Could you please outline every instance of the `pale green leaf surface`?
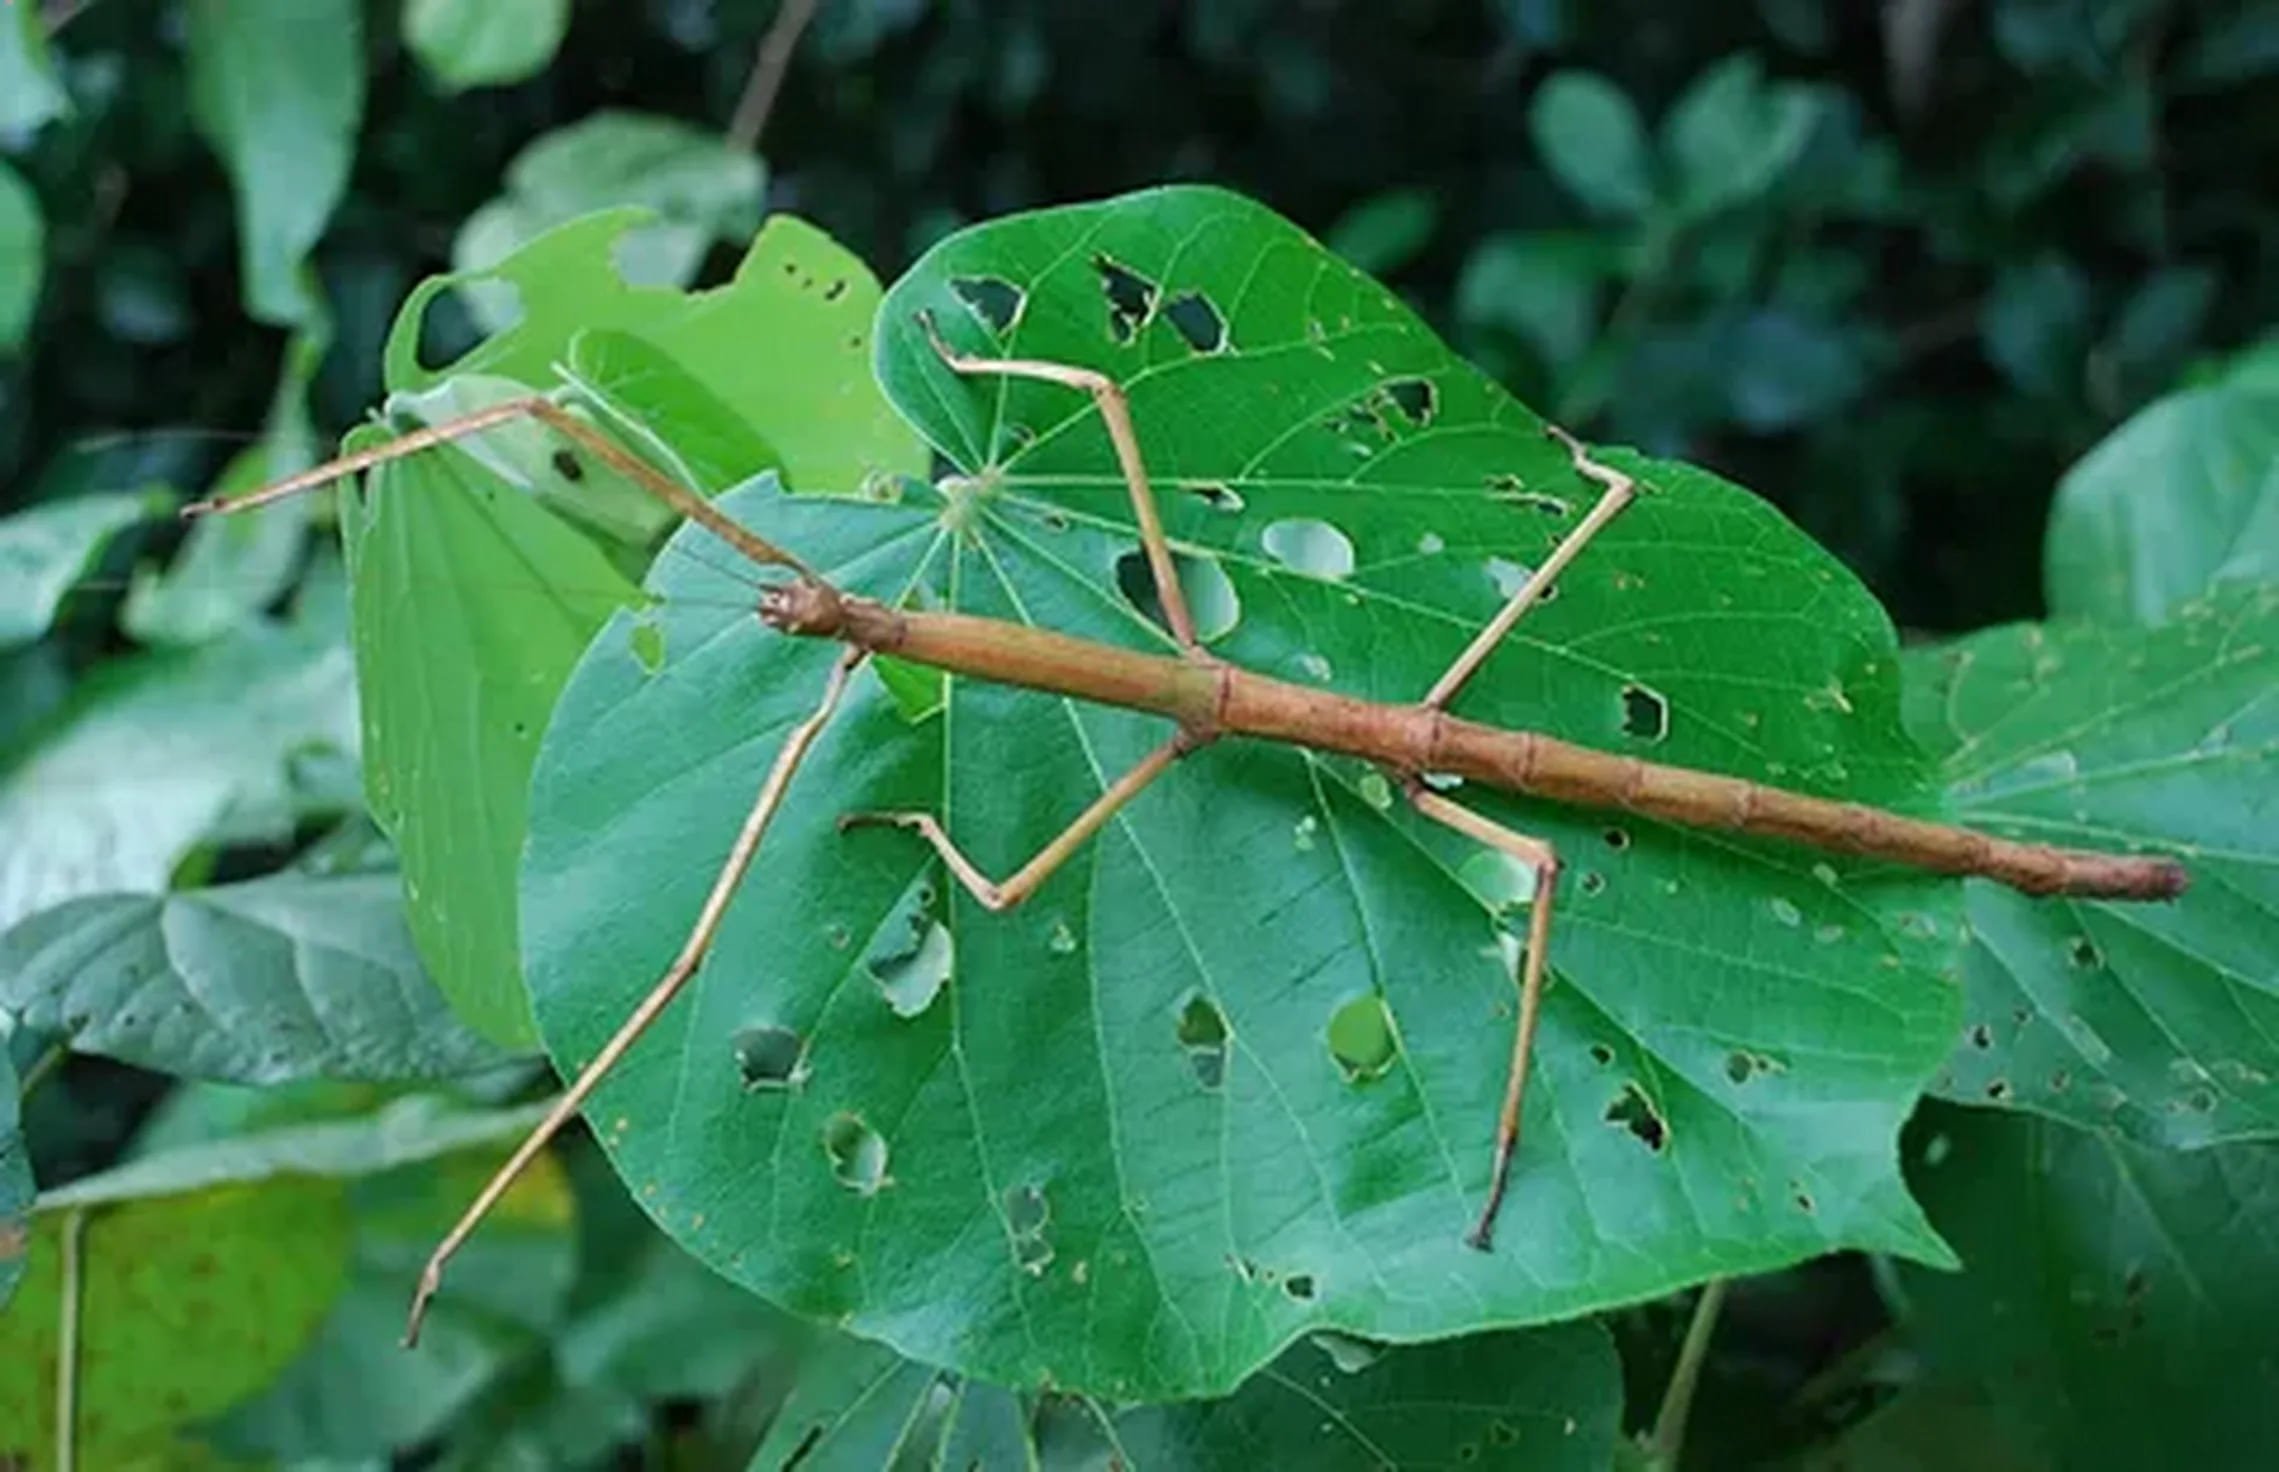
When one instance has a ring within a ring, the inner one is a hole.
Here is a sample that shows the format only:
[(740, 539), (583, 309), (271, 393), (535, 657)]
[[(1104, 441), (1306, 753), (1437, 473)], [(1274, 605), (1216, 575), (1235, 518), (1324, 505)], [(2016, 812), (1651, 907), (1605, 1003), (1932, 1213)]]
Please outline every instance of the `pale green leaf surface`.
[(28, 137), (45, 122), (66, 113), (70, 100), (55, 72), (40, 6), (19, 2), (0, 9), (0, 145), (11, 146)]
[[(634, 206), (653, 212), (654, 218), (625, 233), (616, 246), (610, 268), (633, 287), (678, 288), (693, 278), (712, 242), (748, 236), (758, 225), (766, 172), (758, 156), (730, 148), (719, 135), (669, 117), (605, 110), (544, 135), (525, 148), (508, 167), (505, 192), (467, 217), (454, 243), (453, 265), (461, 275), (479, 275), (535, 238), (592, 211)], [(503, 329), (515, 318), (513, 295), (475, 287), (467, 295), (487, 328)]]
[(2192, 879), (2180, 900), (2154, 903), (2028, 898), (1985, 880), (1966, 883), (1965, 1026), (1939, 1090), (1962, 1102), (2006, 1104), (2176, 1147), (2279, 1133), (2279, 588), (2235, 589), (2173, 611), (2158, 628), (2079, 625), (2009, 626), (1910, 656), (1909, 718), (1921, 741), (1943, 762), (1952, 816), (1973, 827), (2015, 838), (2116, 851), (2147, 849), (2179, 855)]
[(0, 518), (0, 649), (39, 639), (50, 626), (65, 594), (82, 576), (107, 543), (118, 532), (163, 512), (169, 500), (163, 493), (122, 493), (94, 494), (43, 503)]
[(261, 625), (193, 652), (151, 654), (111, 663), (78, 689), (72, 708), (0, 778), (0, 930), (48, 906), (91, 893), (163, 893), (182, 858), (206, 841), (282, 837), (306, 804), (301, 761), (354, 750), (356, 713), (350, 656), (332, 635), (310, 628)]
[(324, 879), (287, 875), (166, 896), (108, 895), (82, 898), (39, 912), (0, 936), (0, 1008), (26, 1025), (63, 1035), (74, 1048), (180, 1076), (253, 1084), (321, 1077), (386, 1081), (450, 1077), (497, 1064), (501, 1055), (458, 1023), (421, 967), (404, 921), (399, 885), (393, 874)]
[(447, 92), (519, 82), (541, 73), (551, 61), (568, 27), (570, 0), (404, 0), (403, 27), (406, 42), (431, 80)]
[[(525, 793), (538, 739), (570, 667), (608, 611), (634, 598), (619, 558), (540, 506), (582, 507), (586, 526), (614, 526), (628, 506), (655, 510), (653, 500), (587, 465), (576, 485), (565, 481), (547, 435), (524, 427), (397, 462), (369, 477), (365, 494), (345, 500), (342, 521), (351, 559), (368, 800), (401, 851), (415, 937), (437, 983), (468, 1022), (492, 1041), (516, 1047), (534, 1039), (517, 963), (514, 876), (523, 838)], [(923, 465), (919, 443), (883, 403), (867, 372), (868, 325), (879, 288), (858, 261), (809, 225), (779, 216), (762, 231), (733, 282), (700, 294), (627, 286), (612, 268), (612, 246), (639, 215), (623, 210), (556, 229), (483, 275), (516, 291), (523, 316), (445, 371), (422, 367), (416, 349), (426, 308), (463, 277), (432, 278), (408, 299), (388, 344), (388, 387), (427, 417), (463, 410), (507, 393), (558, 388), (563, 364), (607, 425), (647, 424), (634, 444), (711, 492), (777, 463), (805, 487), (851, 485)]]
[[(22, 344), (37, 308), (45, 266), (45, 226), (38, 199), (26, 181), (4, 161), (0, 161), (0, 358), (12, 354)], [(0, 15), (0, 32), (5, 32), (13, 22)]]
[[(1309, 1328), (1411, 1340), (1562, 1317), (1849, 1245), (1944, 1258), (1897, 1176), (1894, 1131), (1953, 1036), (1956, 995), (1925, 968), (1927, 937), (1951, 931), (1954, 887), (1643, 824), (1463, 794), (1562, 847), (1571, 866), (1520, 1166), (1493, 1254), (1461, 1244), (1484, 1189), (1513, 1001), (1505, 924), (1465, 883), (1474, 848), (1397, 810), (1382, 776), (1290, 751), (1230, 742), (1189, 757), (1013, 914), (984, 915), (903, 832), (838, 832), (843, 811), (934, 810), (986, 871), (1008, 873), (1165, 733), (1161, 722), (951, 679), (941, 715), (913, 727), (898, 697), (865, 674), (794, 788), (702, 974), (598, 1093), (589, 1114), (636, 1197), (693, 1252), (774, 1301), (983, 1379), (1153, 1399), (1224, 1393)], [(1099, 365), (1127, 383), (1173, 538), (1240, 603), (1216, 652), (1268, 674), (1386, 700), (1413, 700), (1496, 607), (1512, 575), (1584, 512), (1588, 492), (1532, 417), (1450, 353), (1388, 295), (1259, 207), (1213, 190), (1168, 190), (981, 227), (929, 254), (882, 308), (881, 374), (891, 394), (974, 485), (875, 505), (741, 492), (732, 508), (844, 586), (1166, 649), (1117, 587), (1132, 542), (1129, 502), (1088, 401), (1059, 387), (958, 379), (923, 342), (921, 309), (965, 349)], [(1462, 699), (1462, 713), (1642, 754), (1886, 802), (1927, 802), (1926, 772), (1899, 730), (1892, 632), (1859, 586), (1762, 503), (1700, 471), (1628, 458), (1652, 486)], [(678, 947), (775, 746), (814, 703), (833, 651), (775, 637), (730, 602), (740, 585), (689, 558), (661, 558), (653, 577), (662, 608), (612, 620), (563, 696), (539, 761), (523, 890), (525, 966), (549, 1047), (563, 1068), (586, 1059)], [(1397, 1057), (1381, 1069), (1341, 1069), (1325, 1031), (1341, 1006), (1375, 995), (1396, 1021)], [(951, 980), (918, 1007), (895, 981), (938, 922), (951, 943)], [(1220, 351), (1198, 351), (1168, 306), (1190, 293), (1223, 319)], [(1154, 284), (1161, 313), (1117, 312), (1117, 270)], [(1642, 705), (1667, 713), (1660, 732), (1627, 731)]]
[(1943, 1109), (1925, 1121), (1923, 1162), (1909, 1173), (1969, 1266), (1965, 1274), (1904, 1273), (1915, 1333), (1935, 1378), (1983, 1387), (2022, 1443), (2070, 1472), (2258, 1465), (2279, 1438), (2279, 1336), (2279, 1144), (2236, 1144), (2189, 1152), (2149, 1149), (2110, 1135), (2014, 1115)]
[(2218, 582), (2279, 582), (2279, 383), (2259, 375), (2251, 360), (2213, 382), (2172, 393), (2130, 418), (2072, 468), (2059, 484), (2045, 546), (2046, 589), (2055, 614), (2120, 623), (2156, 623)]
[(363, 108), (365, 67), (361, 7), (352, 0), (193, 0), (189, 7), (189, 62), (192, 110), (200, 131), (224, 162), (236, 194), (242, 295), (248, 314), (276, 326), (306, 321), (320, 308), (305, 276), (305, 263), (346, 187)]
[(1617, 217), (1643, 214), (1654, 201), (1653, 162), (1645, 130), (1629, 98), (1615, 84), (1597, 73), (1564, 70), (1545, 79), (1530, 102), (1530, 131), (1544, 162), (1565, 188), (1596, 211)]
[(1703, 214), (1742, 203), (1768, 190), (1800, 155), (1819, 116), (1820, 105), (1808, 88), (1792, 83), (1767, 83), (1758, 57), (1740, 52), (1703, 71), (1673, 106), (1663, 124), (1663, 147), (1676, 176), (1679, 201), (1687, 211)]

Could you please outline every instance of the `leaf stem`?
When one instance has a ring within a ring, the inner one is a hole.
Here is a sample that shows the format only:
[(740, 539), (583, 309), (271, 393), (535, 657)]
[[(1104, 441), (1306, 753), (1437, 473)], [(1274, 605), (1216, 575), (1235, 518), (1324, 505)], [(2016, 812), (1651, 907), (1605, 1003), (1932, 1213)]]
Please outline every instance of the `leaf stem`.
[(1651, 1464), (1665, 1472), (1675, 1472), (1682, 1450), (1689, 1414), (1711, 1338), (1730, 1279), (1716, 1278), (1706, 1284), (1698, 1298), (1656, 1420), (1648, 1452)]
[(56, 1400), (56, 1466), (59, 1472), (73, 1472), (76, 1462), (76, 1410), (78, 1395), (78, 1370), (82, 1296), (82, 1248), (87, 1209), (77, 1207), (66, 1216), (61, 1233), (61, 1277)]

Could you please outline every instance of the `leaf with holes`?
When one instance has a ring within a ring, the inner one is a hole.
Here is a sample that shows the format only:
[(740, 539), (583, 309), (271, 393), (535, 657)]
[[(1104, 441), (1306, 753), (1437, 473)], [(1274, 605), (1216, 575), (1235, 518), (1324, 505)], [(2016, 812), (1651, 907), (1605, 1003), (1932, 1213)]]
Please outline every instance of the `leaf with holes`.
[[(1893, 1134), (1954, 1034), (1956, 994), (1926, 963), (1951, 925), (1957, 886), (1479, 792), (1458, 795), (1560, 846), (1570, 867), (1521, 1159), (1492, 1254), (1462, 1242), (1484, 1195), (1514, 1005), (1511, 946), (1525, 891), (1457, 836), (1412, 816), (1383, 774), (1292, 750), (1228, 741), (1185, 759), (1014, 913), (985, 914), (904, 831), (838, 828), (847, 811), (933, 811), (985, 870), (1008, 873), (1166, 734), (1161, 721), (952, 678), (926, 703), (865, 673), (808, 760), (696, 983), (598, 1092), (589, 1112), (618, 1169), (659, 1222), (722, 1272), (779, 1303), (984, 1380), (1155, 1399), (1223, 1394), (1309, 1329), (1411, 1341), (1560, 1318), (1848, 1246), (1946, 1259), (1898, 1178)], [(964, 350), (1091, 364), (1122, 379), (1214, 652), (1268, 674), (1388, 701), (1416, 700), (1556, 537), (1584, 515), (1590, 491), (1533, 416), (1452, 354), (1389, 294), (1263, 208), (1213, 189), (1174, 189), (1010, 219), (951, 238), (919, 263), (882, 306), (877, 367), (889, 393), (959, 474), (891, 501), (825, 501), (752, 488), (725, 504), (846, 587), (1157, 650), (1125, 487), (1090, 403), (1057, 386), (959, 378), (926, 345), (922, 313)], [(1754, 497), (1692, 468), (1621, 456), (1649, 487), (1459, 700), (1466, 715), (1813, 790), (1902, 804), (1929, 801), (1928, 773), (1899, 728), (1894, 637), (1880, 610), (1835, 562)], [(812, 708), (834, 650), (769, 634), (721, 571), (674, 556), (653, 571), (658, 610), (611, 619), (562, 697), (535, 773), (523, 887), (525, 966), (548, 1047), (565, 1070), (584, 1062), (674, 954), (784, 732)], [(938, 925), (947, 984), (895, 986)]]
[(1910, 1173), (1969, 1265), (1965, 1274), (1905, 1273), (1901, 1279), (1933, 1381), (1981, 1390), (2014, 1441), (2040, 1452), (2044, 1465), (2087, 1471), (2252, 1465), (2279, 1440), (2279, 1356), (2270, 1330), (2279, 1302), (2279, 1144), (2235, 1144), (2192, 1152), (2162, 1151), (2043, 1120), (1951, 1109), (1931, 1112), (1913, 1137), (1923, 1151)]
[(2151, 906), (2080, 900), (2034, 901), (1982, 880), (1966, 883), (1965, 1031), (1939, 1087), (1949, 1098), (2029, 1109), (2173, 1147), (2279, 1134), (2279, 586), (2231, 590), (2173, 611), (2160, 627), (2011, 626), (1910, 656), (1909, 714), (1922, 741), (1943, 759), (1954, 817), (1975, 827), (2031, 840), (2122, 849), (2154, 846), (2186, 856), (2194, 883), (2178, 901)]
[[(368, 800), (401, 851), (414, 935), (435, 980), (469, 1024), (498, 1043), (521, 1046), (533, 1037), (516, 964), (515, 869), (523, 837), (525, 791), (540, 732), (577, 655), (610, 610), (636, 597), (622, 566), (661, 523), (653, 500), (526, 427), (389, 465), (344, 504), (343, 527), (351, 563)], [(554, 230), (488, 271), (428, 280), (405, 303), (387, 348), (387, 383), (405, 417), (431, 421), (517, 394), (561, 388), (565, 372), (594, 411), (672, 427), (672, 440), (643, 440), (666, 468), (711, 493), (772, 463), (800, 487), (847, 489), (921, 464), (915, 438), (894, 420), (865, 371), (868, 324), (879, 290), (861, 264), (811, 226), (780, 216), (760, 233), (733, 282), (698, 294), (625, 285), (613, 268), (613, 245), (645, 216), (623, 209)], [(419, 361), (420, 324), (438, 296), (479, 284), (505, 288), (519, 305), (521, 318), (445, 371)], [(755, 361), (750, 345), (768, 341), (772, 356)]]
[(1398, 1469), (1466, 1465), (1598, 1469), (1608, 1466), (1620, 1428), (1621, 1384), (1612, 1342), (1599, 1326), (1576, 1324), (1395, 1350), (1329, 1334), (1298, 1343), (1225, 1399), (1118, 1410), (1092, 1402), (1035, 1401), (900, 1358), (886, 1347), (840, 1335), (822, 1339), (802, 1356), (796, 1385), (751, 1465), (827, 1472), (893, 1466), (1084, 1468), (1110, 1466), (1169, 1472), (1275, 1467)]
[(398, 1081), (447, 1077), (498, 1064), (501, 1054), (460, 1025), (420, 966), (404, 923), (398, 882), (392, 874), (323, 879), (283, 875), (169, 896), (87, 896), (40, 912), (0, 935), (0, 1015), (64, 1036), (76, 1051), (100, 1054), (179, 1076), (259, 1084), (315, 1077)]

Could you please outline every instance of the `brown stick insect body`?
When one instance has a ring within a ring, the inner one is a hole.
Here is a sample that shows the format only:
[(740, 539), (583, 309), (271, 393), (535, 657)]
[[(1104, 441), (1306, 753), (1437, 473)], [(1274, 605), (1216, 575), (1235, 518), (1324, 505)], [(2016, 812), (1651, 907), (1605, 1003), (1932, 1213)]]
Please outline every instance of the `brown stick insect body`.
[(1416, 705), (1396, 707), (1286, 683), (1229, 665), (1200, 648), (1157, 511), (1124, 390), (1104, 374), (1060, 363), (965, 357), (934, 336), (934, 348), (956, 373), (1038, 379), (1088, 393), (1096, 402), (1130, 491), (1136, 526), (1177, 656), (1150, 655), (990, 618), (899, 609), (841, 593), (787, 552), (753, 533), (544, 397), (516, 400), (431, 427), (245, 496), (197, 503), (185, 515), (244, 509), (519, 418), (540, 420), (757, 563), (787, 568), (793, 579), (761, 594), (759, 617), (787, 634), (836, 640), (847, 646), (813, 715), (787, 737), (678, 957), (476, 1200), (429, 1260), (413, 1302), (406, 1338), (411, 1343), (448, 1260), (524, 1168), (694, 974), (804, 755), (831, 716), (854, 669), (874, 652), (953, 673), (1158, 714), (1176, 722), (1177, 733), (1108, 787), (1059, 836), (1002, 883), (983, 875), (929, 813), (848, 814), (841, 823), (904, 826), (933, 846), (958, 882), (992, 911), (1019, 905), (1120, 810), (1187, 752), (1226, 736), (1270, 740), (1365, 758), (1387, 770), (1419, 813), (1529, 865), (1537, 879), (1518, 976), (1519, 1006), (1487, 1197), (1466, 1241), (1485, 1251), (1507, 1186), (1539, 1010), (1560, 864), (1553, 845), (1490, 820), (1425, 785), (1423, 773), (1443, 773), (1568, 804), (1617, 809), (1681, 825), (1771, 836), (1833, 852), (1873, 856), (1944, 874), (1985, 876), (2032, 894), (2159, 900), (2181, 893), (2188, 877), (2177, 861), (2029, 844), (1697, 770), (1607, 754), (1534, 732), (1490, 727), (1447, 714), (1447, 703), (1592, 537), (1636, 496), (1635, 483), (1554, 427), (1577, 472), (1600, 487), (1599, 500)]

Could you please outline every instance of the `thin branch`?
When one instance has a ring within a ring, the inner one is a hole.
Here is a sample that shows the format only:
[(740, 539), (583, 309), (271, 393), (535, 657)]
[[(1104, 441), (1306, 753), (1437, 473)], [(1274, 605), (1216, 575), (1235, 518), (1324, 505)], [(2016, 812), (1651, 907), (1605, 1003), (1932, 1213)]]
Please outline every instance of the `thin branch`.
[(755, 151), (776, 100), (797, 42), (817, 11), (821, 0), (784, 0), (761, 44), (726, 133), (730, 148), (744, 152)]
[(78, 1393), (79, 1346), (83, 1292), (82, 1249), (87, 1209), (75, 1208), (66, 1216), (61, 1233), (61, 1301), (58, 1347), (56, 1401), (56, 1466), (59, 1472), (73, 1472), (76, 1462), (76, 1413)]
[(1665, 1472), (1673, 1472), (1678, 1467), (1693, 1399), (1729, 1280), (1717, 1277), (1705, 1285), (1697, 1301), (1657, 1418), (1648, 1451), (1651, 1464)]

